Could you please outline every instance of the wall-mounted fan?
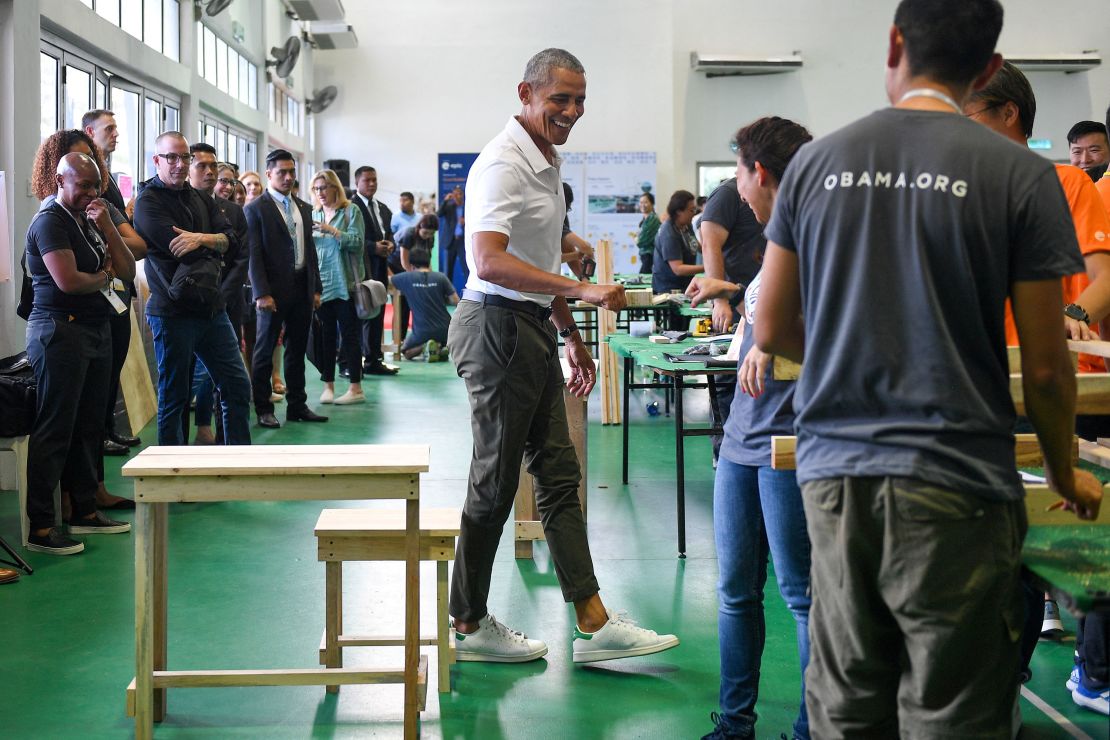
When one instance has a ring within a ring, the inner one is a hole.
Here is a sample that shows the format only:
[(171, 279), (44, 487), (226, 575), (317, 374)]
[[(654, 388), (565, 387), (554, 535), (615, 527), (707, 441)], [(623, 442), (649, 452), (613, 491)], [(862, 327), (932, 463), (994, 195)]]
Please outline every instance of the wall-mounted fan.
[(313, 96), (306, 104), (307, 112), (312, 113), (317, 113), (321, 112), (330, 106), (337, 97), (338, 91), (335, 86), (329, 85), (322, 89), (315, 92)]
[(215, 16), (227, 9), (232, 4), (233, 0), (197, 0), (198, 7), (203, 8), (204, 13), (211, 17)]
[(293, 70), (299, 57), (302, 44), (301, 39), (297, 36), (290, 36), (283, 46), (271, 48), (272, 60), (267, 60), (266, 67), (273, 66), (277, 77), (284, 78), (288, 77)]

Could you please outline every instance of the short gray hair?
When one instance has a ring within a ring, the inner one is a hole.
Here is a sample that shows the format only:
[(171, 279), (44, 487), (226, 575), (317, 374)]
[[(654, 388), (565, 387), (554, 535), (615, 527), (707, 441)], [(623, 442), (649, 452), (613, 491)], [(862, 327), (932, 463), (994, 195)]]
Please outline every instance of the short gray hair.
[(533, 87), (541, 87), (550, 83), (555, 69), (563, 69), (584, 75), (584, 68), (580, 61), (572, 54), (564, 49), (554, 48), (549, 48), (537, 53), (527, 62), (522, 80)]

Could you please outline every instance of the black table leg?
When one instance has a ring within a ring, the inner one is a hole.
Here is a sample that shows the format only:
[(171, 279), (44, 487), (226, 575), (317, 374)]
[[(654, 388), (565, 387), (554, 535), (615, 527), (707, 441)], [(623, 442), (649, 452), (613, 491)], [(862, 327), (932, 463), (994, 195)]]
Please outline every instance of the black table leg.
[(629, 440), (629, 412), (630, 386), (632, 382), (633, 366), (633, 362), (631, 356), (624, 358), (624, 378), (622, 423), (623, 431), (622, 464), (622, 480), (624, 484), (628, 484)]
[(684, 380), (680, 375), (674, 375), (673, 382), (675, 397), (675, 411), (674, 415), (675, 423), (676, 456), (677, 476), (677, 517), (679, 558), (686, 558), (685, 515), (684, 463), (683, 405), (682, 400)]

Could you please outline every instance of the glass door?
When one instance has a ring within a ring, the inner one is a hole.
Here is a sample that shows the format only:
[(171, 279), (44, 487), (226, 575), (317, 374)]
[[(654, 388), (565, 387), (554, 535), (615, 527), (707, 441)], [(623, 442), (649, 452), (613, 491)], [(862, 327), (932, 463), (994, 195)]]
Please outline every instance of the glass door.
[(126, 202), (135, 195), (138, 180), (145, 170), (140, 163), (140, 157), (144, 149), (142, 136), (143, 130), (140, 108), (141, 88), (126, 82), (117, 77), (113, 77), (110, 82), (110, 92), (111, 108), (114, 112), (119, 134), (116, 150), (111, 160), (111, 171)]

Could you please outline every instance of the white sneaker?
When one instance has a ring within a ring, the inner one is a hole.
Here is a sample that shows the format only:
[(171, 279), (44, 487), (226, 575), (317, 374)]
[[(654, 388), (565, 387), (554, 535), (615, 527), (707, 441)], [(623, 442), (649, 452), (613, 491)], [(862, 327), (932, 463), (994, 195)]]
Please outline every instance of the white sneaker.
[(332, 404), (335, 400), (334, 391), (326, 387), (321, 394), (320, 399), (320, 404)]
[(653, 631), (636, 626), (624, 613), (606, 610), (610, 620), (595, 633), (584, 633), (576, 626), (574, 631), (573, 650), (573, 661), (577, 663), (592, 662), (647, 655), (663, 651), (677, 646), (680, 641), (675, 635), (660, 635)]
[(366, 397), (362, 391), (356, 392), (348, 388), (348, 391), (342, 395), (334, 399), (334, 405), (346, 405), (357, 404), (366, 402)]
[(270, 398), (270, 402), (275, 404), (284, 401), (284, 395), (277, 393), (272, 392)]
[(1070, 692), (1074, 691), (1078, 686), (1080, 682), (1080, 671), (1078, 666), (1074, 666), (1065, 684), (1067, 690)]
[(546, 644), (539, 640), (530, 639), (522, 633), (513, 631), (497, 621), (492, 614), (488, 614), (479, 621), (479, 629), (469, 635), (456, 632), (456, 660), (461, 661), (476, 661), (510, 663), (527, 662), (543, 657), (548, 651)]

